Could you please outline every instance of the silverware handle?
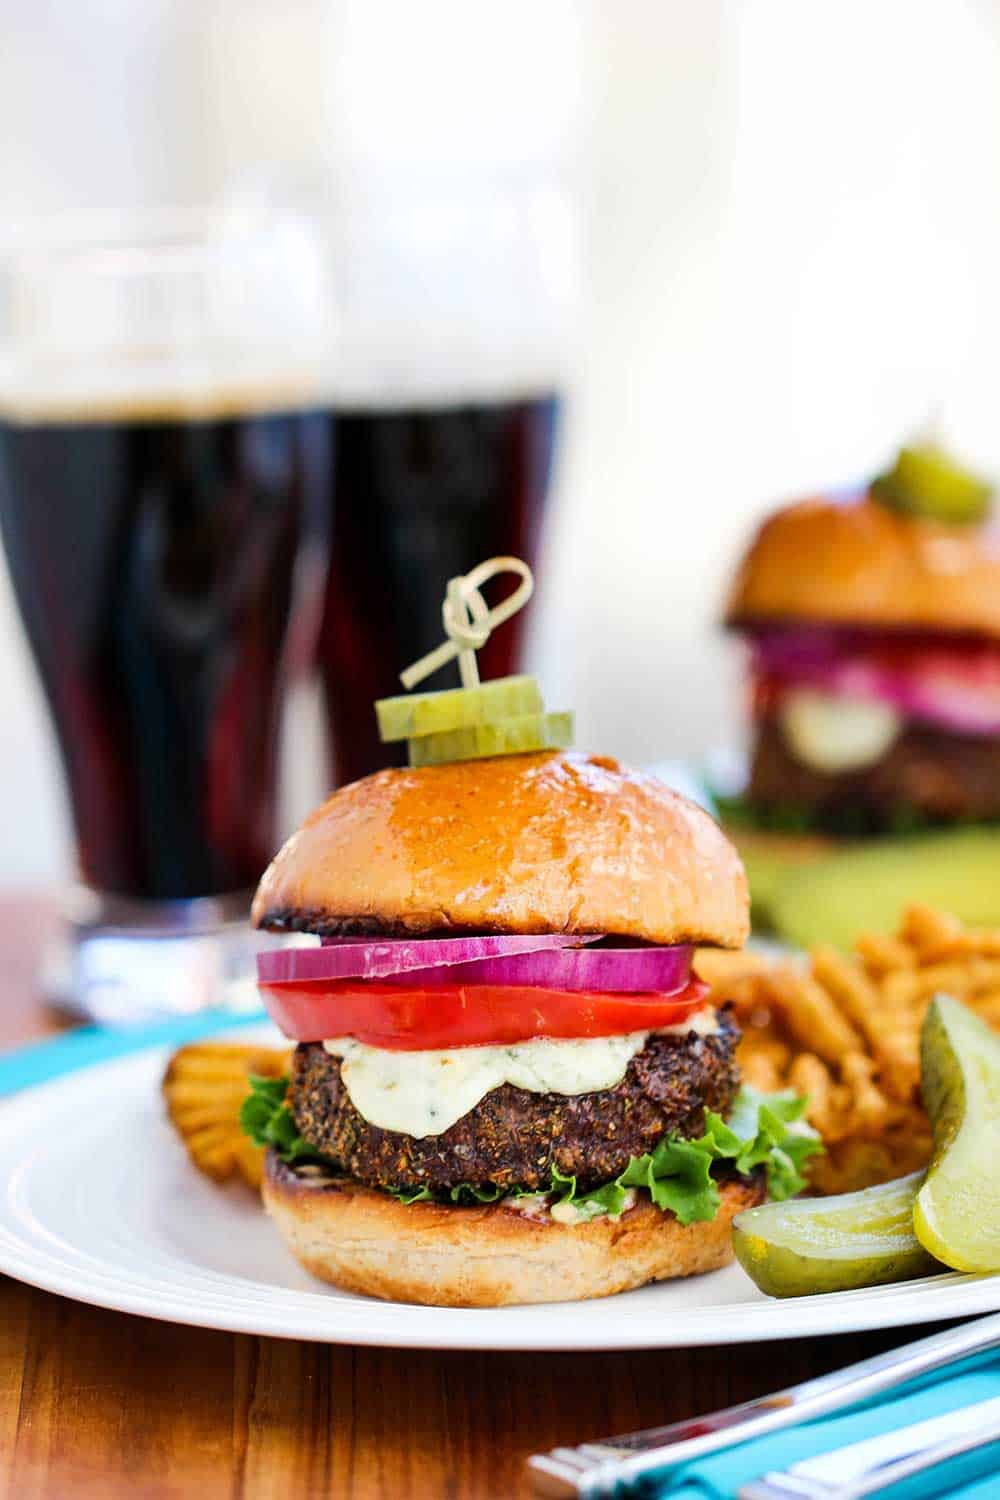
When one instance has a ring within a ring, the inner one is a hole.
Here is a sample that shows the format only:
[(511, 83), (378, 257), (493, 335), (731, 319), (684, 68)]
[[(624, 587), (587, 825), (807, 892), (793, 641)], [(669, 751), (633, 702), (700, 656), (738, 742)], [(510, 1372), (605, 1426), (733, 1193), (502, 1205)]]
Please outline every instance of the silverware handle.
[(652, 1471), (675, 1467), (737, 1443), (836, 1411), (962, 1359), (1000, 1347), (1000, 1314), (995, 1314), (926, 1338), (763, 1398), (691, 1420), (535, 1456), (528, 1460), (529, 1475), (538, 1492), (554, 1497), (609, 1495)]
[[(769, 1473), (742, 1486), (738, 1492), (738, 1500), (868, 1500), (902, 1482), (978, 1449), (984, 1449), (1000, 1441), (1000, 1419), (985, 1427), (945, 1437), (921, 1449), (884, 1464), (852, 1481), (841, 1482), (807, 1478), (796, 1471), (796, 1465), (788, 1472)], [(965, 1474), (962, 1481), (963, 1486), (974, 1476)]]

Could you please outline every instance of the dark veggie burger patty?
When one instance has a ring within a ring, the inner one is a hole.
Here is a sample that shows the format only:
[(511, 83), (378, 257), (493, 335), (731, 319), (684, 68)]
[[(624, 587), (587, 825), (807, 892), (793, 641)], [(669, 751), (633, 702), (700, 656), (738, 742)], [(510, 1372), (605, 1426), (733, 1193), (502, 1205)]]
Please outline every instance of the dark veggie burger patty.
[(738, 1076), (733, 1054), (739, 1033), (724, 1010), (716, 1035), (653, 1034), (629, 1064), (622, 1082), (612, 1089), (580, 1095), (538, 1094), (506, 1084), (490, 1092), (470, 1111), (442, 1134), (419, 1139), (372, 1125), (357, 1112), (341, 1080), (340, 1060), (326, 1052), (321, 1043), (300, 1044), (295, 1051), (288, 1101), (299, 1132), (317, 1152), (331, 1159), (358, 1181), (373, 1187), (446, 1190), (457, 1185), (548, 1188), (553, 1166), (563, 1174), (576, 1176), (581, 1189), (597, 1186), (619, 1175), (633, 1156), (652, 1150), (666, 1132), (694, 1138), (702, 1132), (705, 1107), (724, 1115), (736, 1094)]

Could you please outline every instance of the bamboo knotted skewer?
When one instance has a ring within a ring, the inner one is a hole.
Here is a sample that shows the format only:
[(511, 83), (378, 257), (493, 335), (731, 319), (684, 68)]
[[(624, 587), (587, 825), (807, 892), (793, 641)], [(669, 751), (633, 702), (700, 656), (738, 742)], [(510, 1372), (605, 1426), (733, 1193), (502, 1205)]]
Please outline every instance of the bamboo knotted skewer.
[[(480, 684), (476, 652), (483, 647), (496, 627), (513, 617), (530, 599), (534, 586), (532, 571), (527, 564), (518, 558), (501, 556), (485, 560), (465, 575), (460, 575), (449, 580), (442, 608), (442, 620), (447, 640), (400, 673), (400, 680), (408, 691), (457, 656), (463, 688), (473, 688)], [(522, 580), (512, 593), (492, 608), (488, 608), (480, 588), (492, 578), (504, 573), (516, 574)]]

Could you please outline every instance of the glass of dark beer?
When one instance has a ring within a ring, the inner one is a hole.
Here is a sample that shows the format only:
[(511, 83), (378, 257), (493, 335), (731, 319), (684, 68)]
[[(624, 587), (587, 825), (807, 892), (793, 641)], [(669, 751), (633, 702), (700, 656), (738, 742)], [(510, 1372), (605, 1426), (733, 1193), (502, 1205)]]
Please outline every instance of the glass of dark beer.
[(70, 902), (65, 942), (47, 971), (48, 990), (57, 1003), (102, 1020), (124, 1020), (225, 1002), (249, 961), (246, 914), (251, 892), (274, 848), (278, 725), (289, 675), (310, 656), (324, 573), (332, 466), (330, 425), (316, 393), (328, 312), (322, 251), (303, 222), (285, 222), (254, 230), (176, 235), (141, 244), (104, 244), (24, 253), (7, 267), (7, 322), (0, 407), (0, 523), (10, 576), (58, 737), (75, 828), (80, 880)]
[[(493, 555), (516, 555), (536, 566), (551, 481), (575, 307), (575, 234), (568, 197), (554, 182), (511, 180), (479, 173), (454, 180), (364, 182), (356, 192), (342, 184), (337, 216), (327, 226), (338, 304), (337, 354), (331, 380), (336, 430), (332, 553), (319, 653), (336, 782), (347, 782), (400, 759), (406, 747), (379, 744), (372, 699), (400, 692), (398, 672), (442, 640), (441, 605), (448, 580)], [(498, 676), (519, 669), (525, 617), (522, 613), (489, 640), (479, 657), (484, 676)], [(449, 667), (424, 686), (429, 689), (458, 685), (457, 667)]]

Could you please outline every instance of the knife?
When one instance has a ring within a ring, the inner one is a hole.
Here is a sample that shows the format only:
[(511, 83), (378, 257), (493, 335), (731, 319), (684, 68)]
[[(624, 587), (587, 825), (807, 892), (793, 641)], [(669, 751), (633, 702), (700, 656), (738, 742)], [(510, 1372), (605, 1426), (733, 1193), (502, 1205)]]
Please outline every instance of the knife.
[(769, 1473), (740, 1487), (737, 1500), (863, 1500), (924, 1473), (928, 1480), (917, 1490), (922, 1499), (954, 1489), (957, 1480), (952, 1467), (934, 1477), (930, 1471), (968, 1454), (968, 1462), (962, 1466), (961, 1485), (981, 1475), (997, 1471), (997, 1454), (988, 1450), (1000, 1440), (1000, 1396), (791, 1464), (786, 1471)]

